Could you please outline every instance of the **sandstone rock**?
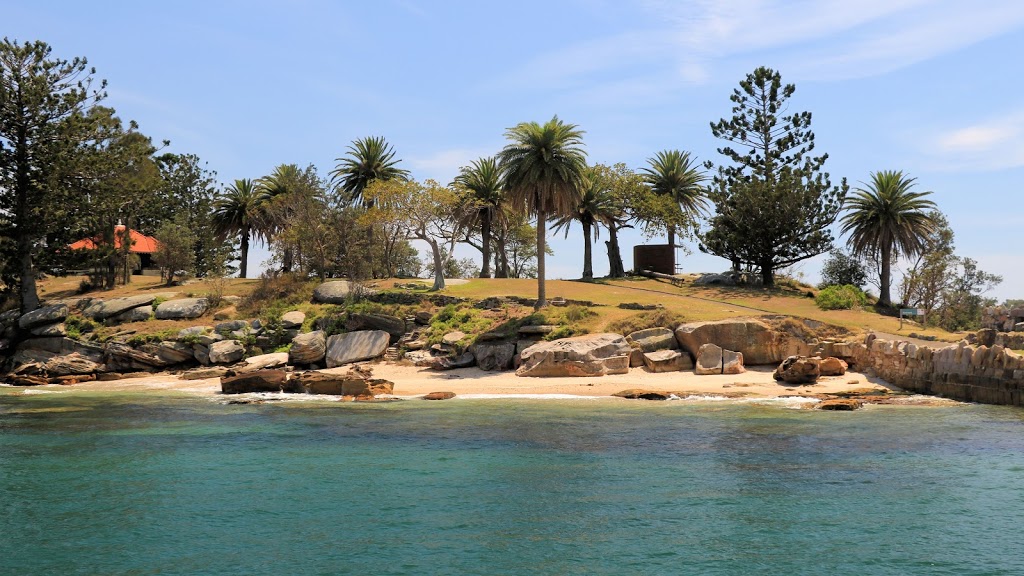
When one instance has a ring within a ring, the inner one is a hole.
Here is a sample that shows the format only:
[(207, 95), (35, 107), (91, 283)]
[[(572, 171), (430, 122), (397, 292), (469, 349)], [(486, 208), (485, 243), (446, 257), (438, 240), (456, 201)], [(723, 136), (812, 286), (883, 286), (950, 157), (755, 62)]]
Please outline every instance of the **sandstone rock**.
[(553, 325), (529, 325), (525, 326), (521, 326), (518, 330), (518, 335), (528, 337), (532, 336), (541, 337), (554, 331), (558, 327)]
[(48, 374), (52, 376), (79, 375), (96, 373), (104, 370), (103, 366), (77, 353), (72, 353), (67, 355), (56, 356), (45, 363), (43, 367)]
[(462, 339), (466, 337), (466, 333), (459, 331), (455, 331), (444, 334), (442, 338), (442, 342), (450, 346), (454, 346), (458, 344)]
[(121, 372), (150, 371), (166, 366), (166, 362), (154, 354), (134, 349), (126, 344), (117, 342), (109, 342), (105, 347), (105, 363), (111, 371)]
[(711, 375), (723, 373), (723, 352), (721, 347), (711, 343), (706, 343), (699, 347), (696, 357), (695, 370), (696, 375)]
[(661, 350), (674, 350), (680, 348), (673, 331), (667, 328), (651, 328), (644, 330), (636, 331), (627, 336), (627, 341), (638, 346), (645, 352), (653, 352)]
[(210, 364), (209, 353), (209, 344), (197, 343), (192, 346), (194, 355), (197, 361), (199, 361), (202, 365), (206, 366)]
[(844, 361), (838, 358), (832, 357), (828, 357), (821, 360), (819, 364), (819, 371), (821, 376), (841, 376), (845, 374), (848, 368), (848, 364)]
[(63, 322), (62, 322), (40, 326), (30, 329), (30, 334), (34, 336), (43, 337), (57, 337), (66, 336), (67, 332), (65, 323)]
[(343, 395), (348, 396), (368, 396), (389, 395), (393, 393), (394, 384), (388, 380), (380, 379), (367, 379), (353, 378), (343, 382)]
[(429, 326), (433, 318), (433, 314), (429, 312), (424, 311), (420, 311), (415, 313), (415, 322), (420, 325), (425, 326)]
[(515, 355), (515, 344), (511, 342), (479, 342), (470, 347), (470, 352), (473, 356), (475, 360), (475, 364), (482, 370), (486, 371), (501, 370), (506, 370), (511, 368), (513, 359)]
[(178, 331), (177, 338), (179, 340), (188, 340), (213, 331), (213, 326), (192, 326)]
[(179, 378), (185, 380), (197, 380), (215, 378), (221, 378), (227, 376), (231, 376), (235, 375), (235, 372), (225, 367), (220, 367), (202, 368), (191, 370), (180, 375)]
[(654, 373), (671, 372), (693, 369), (694, 365), (688, 353), (682, 352), (678, 350), (657, 350), (659, 351), (647, 352), (642, 353), (643, 363), (647, 370)]
[(108, 322), (112, 322), (117, 324), (146, 321), (153, 317), (154, 311), (153, 307), (149, 305), (145, 305), (139, 307), (133, 308), (122, 313), (107, 319)]
[(155, 301), (155, 295), (136, 295), (136, 296), (113, 298), (105, 300), (92, 302), (83, 312), (84, 316), (100, 321), (119, 316), (129, 311), (140, 307), (149, 306)]
[(644, 366), (644, 353), (642, 349), (638, 348), (632, 348), (630, 353), (629, 364), (630, 368)]
[(314, 302), (330, 304), (343, 304), (347, 302), (351, 292), (358, 291), (363, 294), (371, 294), (376, 292), (366, 287), (354, 286), (347, 281), (341, 280), (324, 282), (314, 290), (313, 297)]
[(684, 324), (675, 329), (675, 335), (682, 348), (695, 356), (702, 344), (713, 343), (725, 349), (742, 352), (746, 365), (776, 364), (788, 356), (801, 353), (806, 353), (807, 345), (795, 337), (775, 331), (764, 322), (752, 319), (735, 319), (712, 322), (699, 322)]
[(250, 324), (244, 320), (231, 320), (229, 321), (221, 322), (214, 325), (214, 331), (218, 333), (230, 333), (243, 330), (246, 330), (250, 328)]
[(432, 392), (425, 395), (423, 397), (424, 400), (445, 400), (454, 398), (457, 395), (453, 392), (447, 391), (441, 391), (437, 392)]
[(472, 352), (467, 351), (458, 356), (452, 357), (443, 357), (435, 358), (433, 362), (428, 366), (437, 370), (448, 370), (471, 367), (475, 364), (475, 358)]
[(347, 330), (352, 331), (360, 331), (379, 330), (389, 333), (390, 343), (395, 343), (405, 334), (406, 330), (405, 320), (394, 316), (379, 314), (350, 314), (345, 324)]
[(158, 319), (191, 319), (200, 317), (208, 310), (208, 302), (206, 298), (184, 298), (186, 299), (171, 300), (165, 301), (158, 305), (155, 311), (155, 317)]
[(390, 336), (387, 332), (378, 330), (352, 332), (330, 336), (326, 342), (326, 363), (329, 368), (340, 366), (348, 363), (375, 358), (384, 354), (389, 344)]
[(822, 401), (816, 405), (816, 409), (822, 410), (843, 411), (851, 411), (859, 409), (863, 407), (863, 401), (856, 399), (828, 399)]
[(285, 388), (289, 375), (284, 370), (262, 370), (253, 372), (231, 376), (225, 376), (221, 378), (222, 394), (234, 394), (260, 392), (280, 392)]
[[(309, 394), (320, 395), (344, 395), (345, 383), (351, 380), (356, 380), (361, 381), (365, 379), (358, 375), (348, 374), (338, 374), (315, 371), (302, 372), (296, 377), (302, 390)], [(349, 384), (349, 390), (357, 384)]]
[(281, 316), (281, 327), (287, 330), (292, 329), (298, 329), (302, 327), (306, 317), (305, 313), (298, 311), (289, 311)]
[(746, 371), (744, 365), (744, 357), (742, 353), (723, 349), (722, 367), (723, 367), (722, 373), (732, 375), (744, 373)]
[(243, 361), (243, 365), (235, 369), (239, 373), (250, 372), (258, 370), (283, 367), (288, 363), (289, 353), (285, 352), (271, 353), (249, 357)]
[(629, 399), (656, 400), (667, 400), (671, 398), (672, 394), (667, 392), (641, 389), (627, 389), (613, 394), (613, 396)]
[(182, 363), (194, 360), (194, 353), (191, 345), (182, 342), (170, 341), (162, 341), (150, 352), (165, 361), (167, 365)]
[(40, 308), (27, 313), (19, 317), (18, 321), (18, 325), (21, 329), (28, 330), (38, 327), (63, 322), (67, 317), (69, 313), (69, 308), (64, 303)]
[(977, 336), (979, 345), (991, 347), (996, 343), (997, 331), (993, 329), (982, 329), (977, 332)]
[(776, 370), (773, 375), (774, 378), (790, 384), (812, 384), (816, 382), (820, 375), (820, 358), (814, 357), (794, 356), (790, 356), (783, 361)]
[(209, 347), (209, 362), (213, 364), (228, 364), (236, 362), (242, 359), (245, 353), (245, 349), (239, 341), (231, 340), (225, 340), (213, 343)]
[(622, 335), (608, 333), (599, 333), (568, 338), (547, 342), (539, 342), (522, 351), (521, 355), (521, 365), (515, 374), (519, 376), (533, 376), (537, 377), (556, 376), (600, 376), (608, 374), (620, 374), (628, 372), (631, 348)]
[(735, 286), (737, 283), (737, 279), (733, 273), (714, 274), (715, 273), (704, 273), (694, 280), (693, 285), (714, 285)]
[(16, 323), (17, 319), (21, 316), (19, 309), (15, 308), (2, 313), (0, 313), (0, 326), (10, 326)]
[(322, 330), (317, 330), (304, 334), (300, 334), (292, 339), (292, 347), (288, 353), (288, 363), (293, 364), (305, 365), (322, 362), (327, 351), (327, 337)]

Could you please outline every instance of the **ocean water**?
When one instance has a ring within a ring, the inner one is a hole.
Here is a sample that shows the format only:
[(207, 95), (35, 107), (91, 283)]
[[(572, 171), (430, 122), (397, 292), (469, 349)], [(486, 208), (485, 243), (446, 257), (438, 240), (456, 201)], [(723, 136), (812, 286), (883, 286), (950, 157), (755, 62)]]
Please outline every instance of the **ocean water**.
[(316, 402), (225, 405), (206, 399), (171, 395), (66, 393), (26, 395), (0, 388), (0, 574), (829, 574), (1024, 574), (1024, 410), (988, 406), (872, 407), (851, 414), (796, 410), (781, 404), (514, 399), (478, 399), (362, 405)]

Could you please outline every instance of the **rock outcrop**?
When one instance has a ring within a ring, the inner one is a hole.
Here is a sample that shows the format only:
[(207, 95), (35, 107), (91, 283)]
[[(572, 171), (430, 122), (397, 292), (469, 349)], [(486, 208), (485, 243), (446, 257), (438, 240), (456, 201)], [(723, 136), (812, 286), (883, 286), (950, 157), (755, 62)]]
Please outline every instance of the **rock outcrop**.
[(521, 352), (521, 364), (515, 373), (519, 376), (544, 377), (575, 376), (602, 376), (608, 374), (622, 374), (628, 372), (631, 348), (622, 335), (609, 333), (601, 333), (535, 343)]
[(391, 344), (396, 342), (406, 333), (406, 325), (404, 319), (393, 316), (381, 314), (350, 314), (345, 324), (346, 329), (351, 332), (358, 331), (369, 331), (378, 330), (388, 332)]
[(660, 350), (652, 352), (642, 352), (643, 364), (647, 370), (654, 373), (671, 372), (694, 369), (694, 364), (688, 353), (677, 350)]
[(289, 377), (288, 373), (282, 370), (261, 370), (247, 373), (221, 377), (222, 394), (233, 394), (263, 392), (281, 392), (286, 388)]
[(808, 346), (801, 340), (787, 334), (775, 331), (767, 324), (759, 320), (751, 319), (735, 319), (711, 322), (699, 322), (683, 324), (676, 328), (675, 335), (680, 347), (696, 356), (701, 346), (707, 343), (712, 343), (726, 349), (742, 353), (746, 365), (776, 364), (791, 355), (802, 353)]
[(18, 322), (18, 326), (24, 330), (28, 330), (47, 325), (61, 323), (69, 316), (69, 309), (67, 305), (63, 304), (57, 304), (36, 309), (19, 317)]
[(300, 329), (305, 321), (306, 315), (300, 311), (289, 311), (281, 316), (281, 327), (287, 330), (294, 329)]
[(834, 357), (825, 357), (819, 364), (820, 376), (844, 376), (848, 368), (848, 363), (841, 359)]
[(632, 345), (639, 348), (644, 352), (654, 352), (662, 350), (674, 350), (680, 348), (673, 331), (667, 328), (653, 328), (637, 331), (630, 334), (626, 337), (627, 341)]
[(202, 316), (208, 309), (208, 300), (205, 298), (184, 298), (186, 299), (170, 300), (163, 302), (156, 307), (154, 316), (158, 319), (193, 319)]
[(117, 317), (130, 311), (142, 307), (148, 307), (155, 301), (156, 295), (136, 295), (136, 296), (113, 298), (105, 300), (92, 302), (83, 312), (83, 315), (98, 321), (102, 321), (111, 318)]
[(425, 400), (446, 400), (454, 398), (457, 395), (453, 392), (447, 391), (440, 391), (436, 392), (432, 392), (427, 394), (422, 397)]
[(384, 354), (387, 349), (390, 340), (390, 336), (387, 332), (379, 330), (372, 330), (345, 333), (331, 336), (326, 340), (326, 362), (328, 369), (354, 362), (376, 358)]
[(232, 340), (225, 340), (212, 343), (209, 347), (208, 358), (210, 363), (215, 364), (229, 364), (237, 362), (243, 358), (245, 354), (245, 348), (238, 341)]
[(319, 363), (324, 360), (326, 351), (326, 337), (325, 332), (318, 330), (311, 332), (297, 335), (292, 340), (292, 346), (289, 352), (289, 363), (297, 365), (307, 365)]
[(820, 358), (816, 357), (796, 356), (790, 356), (783, 361), (776, 370), (773, 375), (774, 379), (791, 384), (811, 384), (816, 383), (820, 375)]
[(697, 351), (695, 367), (695, 373), (698, 375), (719, 375), (723, 373), (723, 352), (722, 348), (712, 343), (704, 343)]
[(475, 364), (481, 369), (485, 371), (506, 370), (511, 368), (515, 354), (515, 343), (511, 342), (478, 342), (470, 347), (469, 351), (473, 356), (475, 360)]

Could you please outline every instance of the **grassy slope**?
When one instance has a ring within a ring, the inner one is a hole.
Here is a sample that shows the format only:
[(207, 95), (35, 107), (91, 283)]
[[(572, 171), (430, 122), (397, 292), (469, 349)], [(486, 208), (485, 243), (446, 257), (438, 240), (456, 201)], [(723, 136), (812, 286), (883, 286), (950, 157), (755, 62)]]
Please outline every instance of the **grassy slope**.
[[(799, 290), (766, 291), (758, 288), (706, 287), (695, 286), (688, 282), (680, 286), (664, 281), (646, 279), (630, 280), (587, 282), (552, 280), (547, 283), (548, 298), (558, 297), (595, 302), (598, 315), (584, 323), (591, 332), (602, 330), (611, 322), (634, 315), (637, 311), (618, 308), (619, 303), (660, 304), (690, 321), (716, 320), (729, 318), (775, 314), (811, 319), (841, 327), (856, 333), (869, 330), (906, 336), (912, 332), (936, 336), (939, 340), (956, 341), (961, 336), (934, 329), (922, 330), (917, 326), (906, 322), (900, 331), (898, 319), (882, 316), (870, 310), (846, 311), (822, 311), (815, 306), (814, 301)], [(450, 286), (443, 292), (454, 296), (478, 299), (494, 296), (516, 296), (530, 298), (536, 297), (536, 281), (519, 279), (474, 279), (466, 283)], [(140, 293), (156, 293), (177, 298), (192, 295), (200, 296), (210, 291), (209, 282), (193, 282), (181, 287), (166, 288), (154, 277), (134, 277), (132, 284), (109, 292), (97, 291), (85, 295), (96, 298), (107, 298)], [(81, 277), (47, 279), (41, 283), (41, 295), (46, 299), (73, 298)], [(247, 295), (259, 281), (251, 279), (231, 279), (224, 290), (225, 295)], [(122, 326), (147, 333), (178, 327), (180, 322), (150, 321)], [(391, 288), (396, 281), (385, 280), (375, 282), (382, 289)]]

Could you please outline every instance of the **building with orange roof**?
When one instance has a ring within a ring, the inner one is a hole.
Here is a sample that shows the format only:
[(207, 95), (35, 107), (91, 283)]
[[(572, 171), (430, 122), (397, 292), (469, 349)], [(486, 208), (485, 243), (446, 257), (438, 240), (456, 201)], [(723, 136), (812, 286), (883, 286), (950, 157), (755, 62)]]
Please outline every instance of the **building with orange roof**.
[[(129, 229), (128, 234), (131, 243), (129, 251), (140, 256), (141, 268), (135, 272), (140, 273), (153, 267), (152, 260), (153, 254), (158, 251), (160, 245), (159, 241), (134, 229)], [(68, 246), (73, 250), (94, 250), (106, 241), (100, 236), (78, 240)], [(121, 249), (126, 227), (122, 224), (117, 224), (114, 231), (114, 245), (116, 249)]]

